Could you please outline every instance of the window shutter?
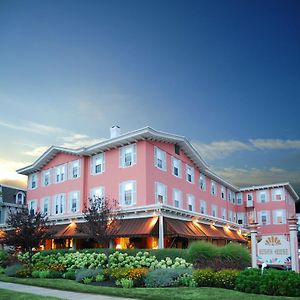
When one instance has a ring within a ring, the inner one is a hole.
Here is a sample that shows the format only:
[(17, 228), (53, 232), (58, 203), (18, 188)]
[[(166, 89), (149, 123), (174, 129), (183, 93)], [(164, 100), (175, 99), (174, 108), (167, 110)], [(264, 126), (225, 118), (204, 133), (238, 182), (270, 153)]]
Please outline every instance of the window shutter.
[(133, 144), (133, 150), (132, 148), (133, 154), (133, 164), (136, 164), (137, 162), (137, 144)]
[(119, 186), (119, 203), (122, 207), (124, 205), (123, 200), (123, 191), (124, 187), (123, 183), (120, 183)]
[(154, 147), (154, 165), (157, 166), (157, 147)]
[(93, 175), (95, 174), (94, 169), (94, 156), (91, 156), (90, 159), (90, 174)]
[(168, 186), (164, 185), (164, 204), (167, 204), (167, 187)]
[(101, 173), (105, 171), (105, 153), (104, 152), (101, 154), (102, 158), (102, 168)]
[(166, 170), (167, 168), (166, 157), (166, 152), (163, 152), (163, 170), (167, 171)]
[(136, 181), (133, 181), (132, 184), (133, 189), (132, 192), (132, 204), (136, 204), (137, 202), (137, 192)]
[(80, 193), (78, 190), (77, 195), (77, 199), (76, 208), (76, 212), (80, 211)]
[(78, 162), (78, 179), (81, 175), (81, 159), (79, 159)]
[(155, 203), (158, 203), (158, 182), (155, 182)]
[(123, 148), (119, 148), (119, 167), (122, 167), (120, 168), (124, 167), (124, 163), (122, 162), (124, 162), (123, 155), (124, 157), (123, 152), (124, 152), (123, 149), (125, 148), (121, 147)]
[(73, 174), (73, 162), (69, 162), (68, 165), (68, 174), (66, 175), (68, 179), (72, 179), (73, 178), (72, 174), (73, 176), (72, 172)]

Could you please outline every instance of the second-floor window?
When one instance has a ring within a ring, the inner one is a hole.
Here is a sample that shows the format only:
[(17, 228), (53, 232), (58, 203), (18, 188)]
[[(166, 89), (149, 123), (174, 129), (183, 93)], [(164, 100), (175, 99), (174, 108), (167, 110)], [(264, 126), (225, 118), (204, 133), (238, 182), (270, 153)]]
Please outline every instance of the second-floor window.
[(242, 205), (243, 203), (243, 194), (242, 193), (238, 193), (236, 196), (237, 200), (237, 205)]
[(57, 194), (56, 196), (55, 194), (54, 201), (54, 214), (61, 214), (65, 213), (65, 194)]
[(178, 208), (182, 208), (182, 193), (181, 191), (177, 189), (173, 189), (173, 203), (174, 207)]
[(200, 200), (200, 213), (202, 214), (206, 214), (206, 201), (204, 200)]
[(36, 200), (33, 200), (29, 201), (28, 205), (28, 209), (31, 215), (34, 215), (36, 211)]
[(225, 208), (222, 208), (222, 219), (226, 220), (227, 216), (227, 213)]
[(41, 210), (42, 208), (42, 214), (46, 215), (50, 214), (49, 213), (50, 200), (49, 197), (46, 197), (42, 199), (42, 205)]
[(206, 180), (205, 175), (201, 174), (200, 173), (199, 181), (199, 185), (201, 190), (204, 191), (206, 190)]
[(281, 209), (282, 210), (274, 210), (273, 213), (273, 224), (286, 224), (286, 211)]
[(62, 182), (66, 180), (66, 165), (60, 165), (55, 168), (55, 182), (58, 183)]
[(224, 199), (225, 199), (226, 191), (224, 186), (222, 186), (221, 189), (221, 198)]
[(187, 194), (187, 207), (189, 211), (195, 211), (195, 197), (191, 194)]
[(241, 225), (244, 225), (245, 223), (245, 213), (238, 212), (237, 215), (237, 223)]
[(228, 212), (228, 219), (231, 223), (233, 220), (233, 213), (230, 209)]
[(18, 192), (16, 195), (16, 204), (21, 205), (25, 204), (24, 203), (25, 195), (23, 192)]
[(272, 200), (275, 201), (279, 201), (284, 200), (284, 196), (283, 189), (281, 188), (277, 189), (274, 189), (272, 192)]
[(181, 162), (180, 160), (175, 158), (176, 157), (172, 157), (172, 174), (177, 177), (181, 177)]
[(136, 204), (136, 181), (132, 181), (134, 180), (130, 181), (122, 182), (120, 185), (120, 202), (122, 206), (128, 206)]
[(104, 152), (96, 155), (91, 158), (91, 174), (93, 175), (100, 174), (104, 172), (105, 158)]
[(30, 175), (30, 189), (36, 189), (38, 187), (37, 182), (37, 173), (34, 173)]
[(79, 191), (74, 191), (69, 193), (69, 212), (74, 213), (78, 211), (79, 209), (79, 199), (80, 201), (79, 195)]
[(154, 147), (154, 158), (155, 166), (160, 169), (164, 171), (166, 171), (166, 152), (162, 150), (157, 147)]
[(156, 203), (167, 203), (167, 186), (162, 183), (159, 182), (155, 182), (155, 199)]
[(47, 186), (51, 184), (51, 172), (49, 168), (48, 170), (44, 170), (43, 172), (43, 176), (42, 181), (43, 179), (43, 186)]
[(218, 216), (217, 213), (217, 206), (215, 205), (211, 205), (211, 213), (213, 217), (217, 217)]
[(213, 181), (211, 181), (211, 193), (212, 195), (216, 195), (216, 183)]
[(186, 165), (186, 180), (191, 183), (194, 183), (194, 168), (188, 165)]
[(264, 210), (265, 211), (259, 211), (258, 214), (258, 221), (261, 225), (265, 225), (270, 223), (269, 218), (269, 212)]
[(69, 178), (71, 179), (75, 179), (80, 177), (80, 160), (76, 160), (69, 163)]
[(265, 191), (258, 191), (257, 194), (257, 201), (261, 203), (264, 203), (269, 201), (268, 197), (268, 193), (266, 189)]
[(120, 148), (120, 167), (124, 168), (132, 166), (132, 165), (136, 164), (136, 144), (130, 144), (132, 145), (125, 146)]

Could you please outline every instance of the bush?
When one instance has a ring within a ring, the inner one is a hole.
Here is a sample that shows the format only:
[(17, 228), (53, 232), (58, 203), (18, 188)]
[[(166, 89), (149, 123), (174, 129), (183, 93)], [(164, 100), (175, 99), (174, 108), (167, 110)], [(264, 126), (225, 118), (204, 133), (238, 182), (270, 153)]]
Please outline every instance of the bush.
[(35, 278), (39, 278), (40, 271), (38, 270), (33, 270), (31, 274), (32, 277)]
[(27, 265), (22, 265), (21, 268), (16, 271), (16, 277), (29, 277), (31, 274), (31, 268)]
[(8, 266), (7, 266), (5, 270), (5, 275), (12, 277), (15, 277), (17, 273), (17, 271), (21, 269), (22, 267), (22, 265), (20, 264), (16, 264)]
[(71, 271), (67, 271), (67, 272), (63, 274), (63, 278), (66, 279), (75, 280), (75, 271), (73, 270), (69, 270)]
[[(47, 278), (62, 278), (63, 274), (63, 272), (61, 271), (57, 271), (45, 270), (50, 272), (49, 273), (49, 274)], [(42, 270), (41, 272), (43, 272)]]
[(145, 268), (138, 268), (134, 269), (130, 269), (128, 273), (128, 278), (133, 280), (134, 286), (137, 287), (143, 287), (144, 285), (144, 280), (146, 276), (149, 271), (149, 269)]
[(130, 269), (128, 268), (114, 268), (112, 269), (111, 269), (110, 273), (111, 277), (115, 280), (119, 280), (123, 278), (128, 278), (129, 276)]
[(20, 261), (17, 256), (13, 255), (8, 255), (3, 259), (2, 264), (2, 265), (5, 269), (8, 266), (19, 264), (21, 264)]
[(208, 269), (200, 269), (193, 271), (193, 278), (199, 287), (213, 287), (214, 285), (214, 277), (215, 273), (212, 269), (206, 268)]
[(176, 281), (175, 286), (179, 286), (192, 287), (196, 287), (197, 285), (197, 284), (192, 275), (188, 274), (183, 274), (183, 275), (179, 277)]
[(7, 251), (1, 250), (0, 251), (0, 266), (3, 266), (3, 262), (5, 261), (8, 256), (8, 255)]
[(156, 269), (149, 271), (150, 272), (146, 275), (145, 282), (145, 286), (147, 287), (151, 287), (155, 288), (158, 287), (169, 287), (174, 285), (175, 284), (177, 279), (184, 274), (189, 274), (191, 273), (191, 269), (171, 268), (173, 269)]
[(86, 277), (82, 279), (82, 281), (84, 284), (88, 284), (92, 282), (93, 281), (93, 277)]
[(106, 280), (104, 279), (106, 279), (104, 274), (98, 274), (95, 279), (96, 282), (102, 282)]
[(204, 259), (209, 260), (219, 255), (219, 248), (211, 243), (203, 241), (195, 241), (197, 242), (193, 242), (189, 248), (189, 255), (190, 259), (193, 263), (200, 259)]
[(244, 264), (242, 267), (243, 269), (249, 266), (251, 262), (251, 257), (249, 251), (246, 247), (236, 243), (232, 243), (232, 242), (221, 248), (220, 252), (220, 256), (224, 259), (226, 260), (227, 259), (233, 261), (234, 264), (239, 262), (240, 263)]
[(250, 293), (272, 295), (279, 296), (300, 297), (300, 275), (293, 271), (283, 271), (271, 269), (268, 269), (264, 271), (263, 275), (261, 275), (261, 271), (258, 269), (248, 269), (243, 271), (238, 275), (236, 283), (236, 289), (243, 292)]
[(0, 266), (0, 274), (4, 274), (5, 273), (5, 269), (4, 268)]
[(230, 289), (234, 289), (236, 284), (236, 281), (238, 274), (241, 272), (237, 270), (228, 270), (224, 269), (219, 271), (214, 274), (214, 287)]
[(61, 272), (65, 271), (65, 265), (60, 263), (53, 263), (51, 264), (46, 268), (51, 271), (56, 271)]
[(94, 278), (99, 274), (101, 274), (102, 269), (79, 269), (81, 270), (76, 270), (75, 275), (75, 280), (78, 282), (82, 282), (84, 278)]
[(134, 284), (133, 280), (128, 278), (123, 278), (121, 279), (120, 279), (116, 281), (116, 285), (118, 285), (122, 287), (123, 288), (132, 288)]

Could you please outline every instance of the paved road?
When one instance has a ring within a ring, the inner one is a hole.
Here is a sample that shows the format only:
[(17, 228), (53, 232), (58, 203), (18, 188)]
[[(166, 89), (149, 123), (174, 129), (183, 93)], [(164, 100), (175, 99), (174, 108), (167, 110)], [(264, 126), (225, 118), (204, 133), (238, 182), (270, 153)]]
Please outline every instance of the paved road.
[(11, 283), (3, 282), (0, 281), (0, 288), (11, 290), (18, 292), (21, 292), (35, 294), (45, 296), (49, 296), (56, 297), (61, 299), (80, 300), (84, 299), (85, 300), (132, 300), (132, 297), (131, 299), (127, 298), (122, 298), (109, 296), (92, 294), (72, 292), (52, 289), (39, 287), (20, 284)]

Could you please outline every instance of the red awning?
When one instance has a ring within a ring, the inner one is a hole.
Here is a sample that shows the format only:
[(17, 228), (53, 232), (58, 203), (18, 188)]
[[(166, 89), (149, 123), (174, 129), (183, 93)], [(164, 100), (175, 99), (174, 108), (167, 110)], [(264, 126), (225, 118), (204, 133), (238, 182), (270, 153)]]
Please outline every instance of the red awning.
[(169, 218), (164, 218), (166, 227), (165, 234), (168, 235), (184, 237), (191, 238), (206, 238), (205, 234), (201, 229), (194, 225), (192, 221), (185, 221)]
[(83, 224), (70, 223), (72, 224), (66, 225), (57, 225), (53, 227), (51, 227), (51, 231), (54, 232), (56, 232), (53, 236), (54, 239), (73, 238), (87, 238), (88, 236), (88, 235), (80, 231), (81, 225)]

